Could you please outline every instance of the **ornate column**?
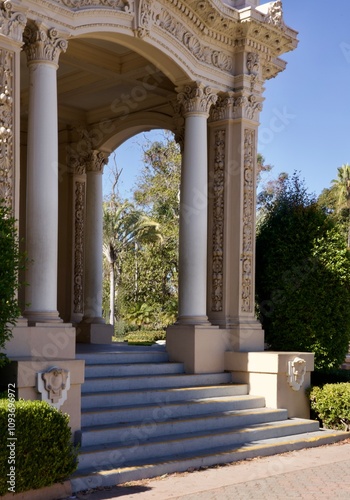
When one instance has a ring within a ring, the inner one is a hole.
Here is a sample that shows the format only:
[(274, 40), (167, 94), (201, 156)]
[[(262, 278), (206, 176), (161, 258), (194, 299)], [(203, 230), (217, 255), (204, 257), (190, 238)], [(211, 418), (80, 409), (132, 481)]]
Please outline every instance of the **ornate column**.
[(113, 332), (113, 325), (106, 325), (102, 317), (102, 282), (103, 278), (102, 273), (103, 252), (102, 248), (103, 242), (103, 213), (102, 178), (103, 168), (107, 161), (107, 156), (103, 153), (99, 151), (91, 151), (88, 156), (86, 163), (86, 207), (84, 257), (84, 313), (82, 321), (77, 328), (77, 338), (78, 342), (94, 343), (110, 343)]
[(180, 194), (180, 224), (179, 247), (179, 311), (178, 324), (209, 324), (206, 311), (207, 256), (207, 194), (208, 172), (207, 147), (207, 120), (211, 105), (216, 102), (217, 96), (211, 89), (202, 85), (187, 86), (178, 96), (179, 101), (182, 105), (185, 119), (185, 132)]
[(57, 263), (58, 241), (58, 160), (57, 73), (59, 54), (67, 49), (67, 41), (59, 35), (55, 29), (49, 29), (44, 24), (33, 23), (26, 27), (24, 35), (30, 82), (29, 89), (27, 177), (27, 230), (26, 241), (28, 257), (30, 262), (27, 273), (26, 301), (28, 305), (25, 314), (31, 324), (51, 322), (56, 323), (61, 321), (57, 309)]
[[(224, 353), (229, 347), (226, 331), (214, 326), (208, 321), (207, 312), (207, 275), (208, 199), (208, 165), (207, 120), (210, 108), (217, 101), (217, 96), (211, 89), (199, 84), (191, 86), (186, 87), (179, 94), (178, 99), (182, 106), (183, 114), (185, 118), (185, 131), (183, 149), (182, 174), (180, 196), (180, 234), (179, 257), (179, 314), (177, 322), (167, 329), (167, 337), (166, 346), (170, 361), (179, 361), (184, 363), (185, 371), (189, 373), (211, 373), (224, 371)], [(182, 136), (180, 127), (177, 136), (181, 140)]]
[(233, 349), (243, 351), (259, 351), (264, 349), (264, 336), (260, 324), (255, 318), (254, 309), (255, 241), (256, 178), (257, 136), (259, 115), (262, 105), (259, 55), (251, 52), (244, 52), (241, 57), (242, 65), (242, 73), (236, 77), (236, 92), (230, 92), (220, 97), (210, 116), (209, 171), (210, 178), (209, 231), (208, 317), (211, 322), (229, 331)]

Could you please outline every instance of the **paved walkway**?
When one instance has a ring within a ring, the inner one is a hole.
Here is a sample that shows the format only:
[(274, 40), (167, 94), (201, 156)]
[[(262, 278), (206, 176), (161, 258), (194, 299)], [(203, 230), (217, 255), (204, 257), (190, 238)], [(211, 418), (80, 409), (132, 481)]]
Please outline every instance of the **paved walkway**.
[(229, 465), (217, 467), (199, 471), (175, 474), (159, 478), (141, 481), (114, 487), (107, 490), (82, 492), (71, 498), (75, 498), (83, 500), (112, 500), (116, 499), (135, 500), (231, 500), (318, 499), (344, 499), (350, 500), (350, 443), (348, 442), (296, 451), (271, 457), (258, 458)]

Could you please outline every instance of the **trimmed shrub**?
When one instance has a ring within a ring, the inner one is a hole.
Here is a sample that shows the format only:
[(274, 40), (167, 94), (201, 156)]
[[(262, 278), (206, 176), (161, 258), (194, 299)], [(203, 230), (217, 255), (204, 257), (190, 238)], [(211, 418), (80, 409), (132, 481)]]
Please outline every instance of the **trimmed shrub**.
[[(18, 401), (10, 402), (3, 398), (0, 402), (0, 495), (8, 494), (10, 466), (15, 467), (15, 492), (17, 493), (33, 489), (42, 488), (64, 480), (74, 472), (77, 466), (77, 451), (71, 441), (71, 431), (69, 425), (69, 417), (43, 401)], [(15, 436), (9, 436), (8, 430), (12, 417)], [(15, 437), (13, 450), (9, 449), (10, 437)], [(14, 412), (14, 418), (9, 414)], [(11, 406), (14, 405), (15, 412)], [(10, 463), (13, 458), (14, 462)]]
[(256, 285), (258, 314), (265, 332), (265, 339), (270, 349), (280, 351), (310, 351), (315, 353), (315, 367), (318, 371), (338, 368), (345, 358), (350, 340), (350, 255), (343, 237), (333, 222), (307, 193), (302, 183), (295, 175), (291, 180), (287, 181), (270, 210), (263, 219), (258, 229), (256, 247)]
[(310, 392), (310, 396), (311, 408), (315, 413), (317, 417), (322, 423), (325, 428), (335, 429), (350, 430), (350, 383), (340, 383), (336, 384), (326, 384), (322, 387), (313, 387)]
[(151, 344), (159, 340), (165, 340), (166, 336), (166, 332), (163, 330), (141, 330), (134, 332), (129, 333), (123, 338), (130, 343), (146, 343)]

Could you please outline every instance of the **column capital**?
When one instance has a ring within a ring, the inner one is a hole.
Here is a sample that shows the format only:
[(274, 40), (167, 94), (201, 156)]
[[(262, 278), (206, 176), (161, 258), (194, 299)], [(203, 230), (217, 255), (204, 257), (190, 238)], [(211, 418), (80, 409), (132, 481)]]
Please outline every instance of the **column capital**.
[(13, 4), (9, 0), (5, 0), (0, 2), (0, 33), (8, 37), (17, 42), (22, 42), (23, 32), (25, 28), (27, 19), (23, 12), (13, 10)]
[(31, 23), (24, 29), (24, 42), (25, 40), (24, 51), (26, 52), (28, 64), (35, 62), (50, 62), (57, 66), (58, 66), (58, 60), (61, 52), (65, 52), (68, 46), (68, 43), (65, 37), (54, 28), (49, 28), (42, 23)]
[(204, 84), (198, 82), (193, 85), (188, 85), (182, 88), (177, 89), (179, 93), (178, 93), (178, 102), (182, 105), (184, 117), (185, 116), (202, 114), (208, 117), (211, 106), (216, 103), (217, 99), (217, 92), (211, 88), (204, 86)]
[(241, 92), (237, 93), (229, 92), (219, 96), (215, 106), (212, 107), (210, 114), (210, 121), (212, 122), (230, 119), (246, 119), (254, 122), (258, 122), (260, 113), (262, 109), (262, 98), (259, 97), (252, 93)]
[(87, 158), (86, 163), (86, 170), (88, 173), (90, 172), (102, 174), (104, 166), (107, 164), (108, 160), (108, 155), (101, 151), (95, 150), (90, 152)]

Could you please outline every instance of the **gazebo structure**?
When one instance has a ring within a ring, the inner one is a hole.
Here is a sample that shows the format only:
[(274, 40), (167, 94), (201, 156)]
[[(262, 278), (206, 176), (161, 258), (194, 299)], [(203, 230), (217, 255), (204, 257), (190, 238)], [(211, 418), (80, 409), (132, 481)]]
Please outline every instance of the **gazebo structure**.
[[(183, 151), (180, 210), (179, 301), (178, 321), (167, 331), (167, 350), (171, 361), (183, 362), (187, 373), (236, 372), (236, 380), (250, 382), (250, 390), (271, 397), (272, 405), (279, 406), (281, 372), (285, 391), (294, 355), (264, 353), (264, 334), (254, 314), (254, 262), (256, 167), (259, 114), (262, 109), (264, 82), (285, 69), (282, 54), (297, 47), (297, 33), (285, 24), (280, 0), (261, 5), (258, 0), (6, 0), (0, 2), (0, 183), (0, 195), (13, 209), (30, 263), (25, 280), (29, 283), (19, 297), (24, 311), (6, 348), (8, 355), (17, 362), (16, 381), (20, 397), (38, 399), (37, 377), (54, 366), (70, 377), (70, 386), (62, 408), (70, 414), (73, 432), (80, 429), (80, 391), (84, 376), (84, 361), (75, 357), (76, 342), (105, 345), (111, 341), (111, 327), (102, 320), (102, 174), (109, 155), (126, 140), (140, 132), (158, 128), (172, 130)], [(296, 407), (293, 415), (306, 416), (304, 395), (289, 387), (292, 394), (282, 404)], [(305, 354), (303, 360), (307, 374), (312, 368), (312, 354)], [(273, 373), (274, 382), (269, 385), (266, 378)]]

